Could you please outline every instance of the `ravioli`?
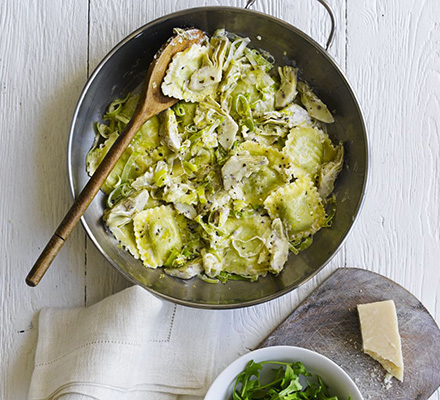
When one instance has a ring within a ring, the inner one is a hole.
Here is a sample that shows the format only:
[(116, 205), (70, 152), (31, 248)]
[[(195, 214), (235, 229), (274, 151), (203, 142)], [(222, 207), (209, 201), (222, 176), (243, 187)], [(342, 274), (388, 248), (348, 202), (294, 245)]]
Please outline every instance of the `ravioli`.
[(181, 231), (177, 223), (175, 210), (168, 206), (159, 206), (143, 211), (137, 214), (133, 219), (135, 237), (141, 260), (143, 261), (144, 265), (150, 268), (155, 268), (164, 265), (174, 249), (179, 251), (183, 245)]
[(320, 229), (325, 225), (325, 210), (318, 192), (312, 181), (305, 177), (301, 177), (294, 182), (284, 186), (273, 192), (266, 200), (264, 204), (269, 213), (272, 218), (280, 218), (287, 230), (290, 241), (298, 241), (316, 233)]
[(291, 130), (285, 145), (283, 149), (283, 153), (291, 157), (292, 161), (292, 171), (295, 177), (305, 176), (314, 177), (323, 165), (334, 157), (335, 150), (328, 136), (323, 133), (320, 129), (312, 127), (296, 127)]
[(169, 66), (163, 82), (161, 86), (163, 93), (168, 96), (191, 102), (198, 102), (204, 100), (207, 96), (215, 92), (222, 77), (222, 70), (226, 51), (228, 47), (228, 41), (226, 37), (215, 37), (211, 40), (212, 46), (203, 46), (195, 44), (183, 51), (176, 54), (173, 58)]

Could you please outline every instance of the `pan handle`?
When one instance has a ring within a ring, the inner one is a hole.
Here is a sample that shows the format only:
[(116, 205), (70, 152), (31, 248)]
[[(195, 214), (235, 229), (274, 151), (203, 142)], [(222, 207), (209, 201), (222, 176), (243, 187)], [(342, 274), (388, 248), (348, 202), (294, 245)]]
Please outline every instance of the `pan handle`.
[[(332, 44), (334, 40), (335, 33), (336, 27), (336, 20), (334, 12), (330, 6), (326, 1), (327, 0), (317, 0), (326, 10), (328, 13), (330, 17), (331, 23), (331, 27), (330, 31), (325, 47), (326, 50), (330, 49), (329, 48)], [(245, 9), (248, 9), (253, 6), (253, 4), (257, 1), (255, 0), (248, 0)]]

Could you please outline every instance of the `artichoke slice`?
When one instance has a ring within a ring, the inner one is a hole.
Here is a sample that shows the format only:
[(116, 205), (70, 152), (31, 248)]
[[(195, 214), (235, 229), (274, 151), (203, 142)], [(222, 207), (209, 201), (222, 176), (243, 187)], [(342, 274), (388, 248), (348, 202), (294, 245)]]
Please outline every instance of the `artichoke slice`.
[(298, 70), (296, 68), (289, 66), (278, 67), (278, 72), (280, 76), (281, 82), (280, 87), (275, 94), (275, 108), (283, 108), (293, 101), (298, 93), (296, 88), (297, 84), (297, 74)]
[(307, 83), (303, 82), (298, 82), (297, 86), (298, 90), (301, 94), (301, 101), (306, 108), (310, 116), (322, 122), (327, 123), (333, 123), (334, 119), (332, 115), (325, 104), (321, 101), (311, 89)]

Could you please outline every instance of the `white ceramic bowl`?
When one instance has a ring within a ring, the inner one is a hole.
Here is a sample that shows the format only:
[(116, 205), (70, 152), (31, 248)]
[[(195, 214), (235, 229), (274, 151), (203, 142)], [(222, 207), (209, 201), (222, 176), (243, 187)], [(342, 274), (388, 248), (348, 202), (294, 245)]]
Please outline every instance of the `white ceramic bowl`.
[(341, 400), (347, 400), (351, 395), (351, 400), (363, 400), (362, 396), (355, 384), (345, 371), (332, 361), (326, 357), (310, 350), (302, 348), (290, 346), (274, 346), (260, 349), (251, 352), (244, 355), (229, 365), (216, 379), (211, 386), (206, 395), (204, 400), (228, 400), (232, 399), (232, 392), (236, 377), (239, 373), (243, 371), (250, 360), (257, 362), (272, 360), (287, 362), (294, 362), (299, 361), (303, 363), (308, 371), (315, 375), (320, 375), (329, 388), (330, 395), (336, 395)]

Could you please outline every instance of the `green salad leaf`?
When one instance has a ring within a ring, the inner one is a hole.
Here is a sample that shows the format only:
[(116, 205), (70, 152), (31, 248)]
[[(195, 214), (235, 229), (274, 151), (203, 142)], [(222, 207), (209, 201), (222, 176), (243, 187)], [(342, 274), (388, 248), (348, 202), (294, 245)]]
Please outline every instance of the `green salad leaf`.
[[(320, 376), (314, 376), (306, 370), (305, 366), (300, 362), (295, 362), (291, 363), (276, 361), (263, 361), (258, 363), (252, 360), (250, 360), (246, 367), (236, 378), (231, 400), (343, 400), (338, 397), (330, 395), (328, 386)], [(272, 366), (272, 374), (263, 381), (261, 374), (264, 365)]]

